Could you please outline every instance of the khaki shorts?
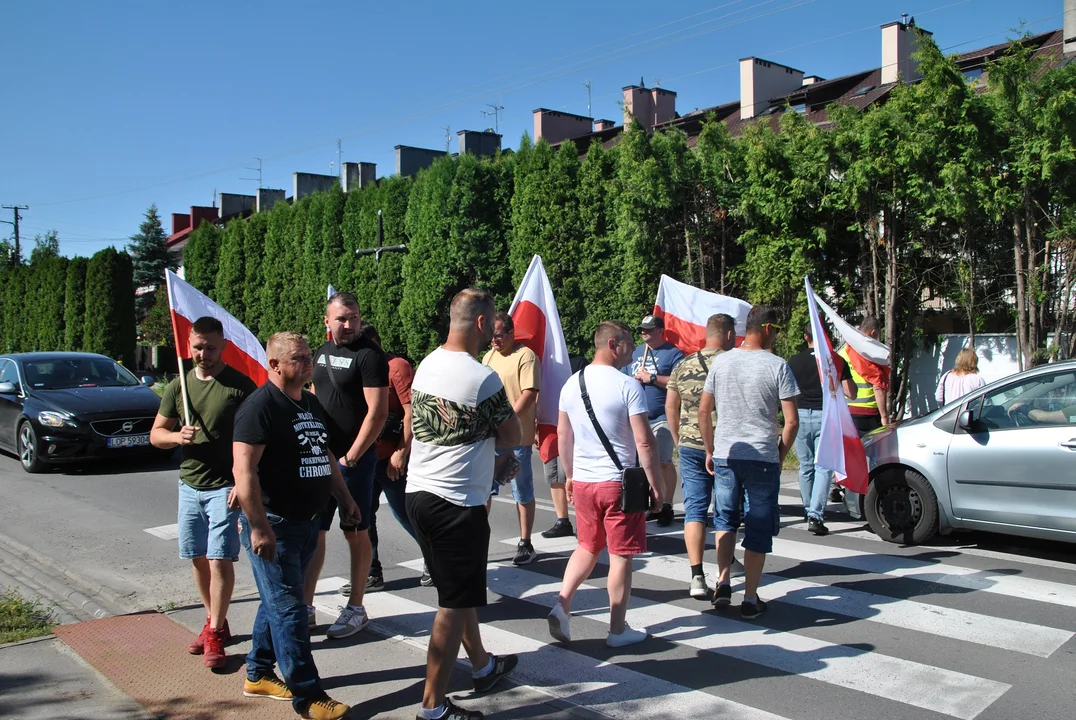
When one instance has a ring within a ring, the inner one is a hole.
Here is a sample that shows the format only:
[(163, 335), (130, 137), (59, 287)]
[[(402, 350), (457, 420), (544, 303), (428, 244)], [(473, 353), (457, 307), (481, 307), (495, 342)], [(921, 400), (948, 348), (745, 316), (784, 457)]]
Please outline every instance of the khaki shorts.
[(672, 436), (667, 420), (663, 420), (651, 423), (651, 429), (656, 439), (659, 452), (659, 462), (663, 464), (672, 463), (674, 446)]

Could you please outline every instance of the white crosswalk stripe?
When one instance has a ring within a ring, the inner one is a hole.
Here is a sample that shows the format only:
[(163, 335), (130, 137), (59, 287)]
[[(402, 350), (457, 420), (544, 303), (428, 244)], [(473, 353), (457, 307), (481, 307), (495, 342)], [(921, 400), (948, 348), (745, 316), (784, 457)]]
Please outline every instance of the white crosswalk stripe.
[[(608, 663), (484, 623), (481, 627), (484, 642), (490, 650), (502, 654), (510, 653), (527, 654), (525, 663), (521, 663), (512, 674), (513, 680), (568, 703), (582, 704), (612, 718), (637, 718), (640, 703), (646, 703), (649, 714), (665, 717), (695, 717), (737, 720), (786, 720), (780, 716), (669, 682), (617, 665), (615, 661)], [(365, 605), (379, 633), (410, 642), (425, 649), (436, 608), (389, 593), (371, 593), (365, 597)], [(318, 582), (318, 593), (335, 592), (345, 581), (341, 578), (327, 578)], [(335, 617), (336, 607), (319, 596), (314, 603), (318, 610)], [(460, 657), (466, 660), (466, 653), (461, 649)]]
[[(822, 584), (764, 574), (760, 584), (760, 592), (768, 600), (777, 600), (825, 612), (849, 616), (899, 628), (909, 629), (967, 642), (1043, 657), (1048, 657), (1074, 636), (1073, 632), (909, 600), (903, 600), (841, 587), (837, 588)], [(690, 578), (690, 565), (685, 557), (647, 553), (636, 558), (633, 571), (668, 579), (682, 584), (685, 589)], [(574, 538), (563, 538), (552, 541), (539, 537), (533, 541), (537, 551), (548, 553), (574, 549)], [(704, 570), (711, 579), (717, 576), (716, 564), (704, 562)], [(505, 539), (502, 543), (515, 545), (516, 539)]]

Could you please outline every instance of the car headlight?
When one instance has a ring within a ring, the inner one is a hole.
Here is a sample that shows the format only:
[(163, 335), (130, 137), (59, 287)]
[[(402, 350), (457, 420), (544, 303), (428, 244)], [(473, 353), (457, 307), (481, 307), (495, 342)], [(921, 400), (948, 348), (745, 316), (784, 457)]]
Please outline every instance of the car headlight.
[(76, 423), (70, 414), (64, 412), (48, 411), (42, 411), (38, 413), (38, 421), (44, 426), (57, 428), (64, 427), (77, 427)]

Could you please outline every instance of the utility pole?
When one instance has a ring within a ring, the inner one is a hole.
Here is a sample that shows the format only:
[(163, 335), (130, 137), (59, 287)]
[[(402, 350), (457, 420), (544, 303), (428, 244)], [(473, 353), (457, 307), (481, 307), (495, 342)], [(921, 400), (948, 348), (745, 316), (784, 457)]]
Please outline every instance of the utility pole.
[(9, 209), (13, 211), (13, 221), (2, 221), (8, 224), (12, 224), (14, 229), (14, 251), (11, 260), (11, 265), (16, 266), (21, 260), (21, 254), (19, 224), (21, 220), (20, 210), (28, 210), (30, 206), (22, 205), (15, 205), (11, 206), (1, 206), (5, 209)]
[(342, 139), (338, 137), (337, 142), (338, 166), (338, 174), (342, 185), (343, 181), (343, 175), (342, 152)]
[(446, 145), (445, 143), (446, 150), (446, 154), (450, 154), (451, 140), (451, 128), (449, 124), (444, 127), (445, 133), (445, 137)]
[(593, 117), (592, 112), (592, 82), (588, 79), (584, 84), (587, 94), (587, 114), (589, 117)]

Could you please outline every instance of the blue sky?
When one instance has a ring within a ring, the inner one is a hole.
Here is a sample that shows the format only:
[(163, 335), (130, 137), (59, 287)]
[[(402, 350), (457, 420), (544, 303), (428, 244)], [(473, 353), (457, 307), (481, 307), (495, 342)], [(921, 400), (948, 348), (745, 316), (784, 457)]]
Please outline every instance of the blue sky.
[[(880, 65), (880, 25), (910, 13), (945, 48), (962, 51), (1004, 41), (1023, 20), (1032, 33), (1061, 27), (1064, 0), (727, 0), (579, 2), (423, 2), (137, 1), (7, 3), (0, 66), (6, 68), (0, 106), (0, 205), (24, 204), (23, 238), (56, 228), (64, 255), (88, 255), (107, 245), (123, 245), (155, 202), (170, 233), (170, 213), (213, 203), (214, 191), (254, 194), (255, 157), (263, 158), (263, 186), (290, 189), (292, 171), (329, 173), (341, 138), (344, 160), (376, 162), (380, 176), (393, 173), (395, 144), (444, 148), (449, 126), (455, 153), (457, 131), (494, 126), (487, 104), (503, 106), (498, 122), (505, 147), (515, 147), (539, 106), (587, 115), (587, 80), (592, 84), (592, 116), (621, 121), (621, 87), (644, 80), (678, 92), (677, 109), (681, 113), (738, 98), (738, 58), (755, 55), (829, 78)], [(0, 239), (10, 234), (11, 225), (0, 225)]]

